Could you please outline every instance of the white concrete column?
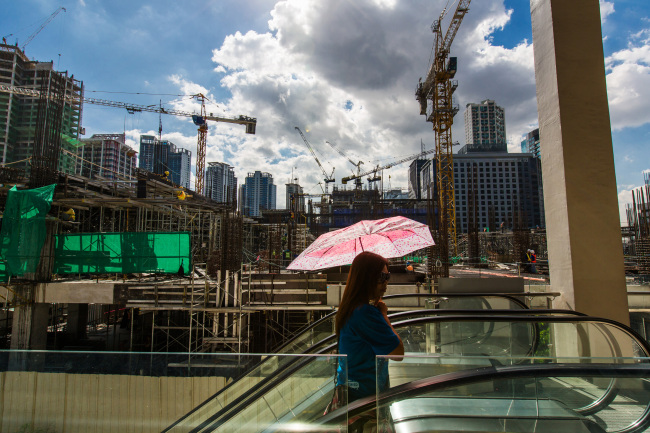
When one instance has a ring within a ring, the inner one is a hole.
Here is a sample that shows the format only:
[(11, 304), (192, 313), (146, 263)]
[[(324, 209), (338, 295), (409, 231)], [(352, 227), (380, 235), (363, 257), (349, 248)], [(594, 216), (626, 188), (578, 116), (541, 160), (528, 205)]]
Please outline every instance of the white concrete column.
[(563, 293), (554, 306), (562, 308), (570, 308), (591, 315), (609, 318), (625, 323), (629, 321), (612, 144), (606, 85), (599, 5), (598, 0), (530, 0), (534, 51), (546, 221), (551, 284), (551, 290)]

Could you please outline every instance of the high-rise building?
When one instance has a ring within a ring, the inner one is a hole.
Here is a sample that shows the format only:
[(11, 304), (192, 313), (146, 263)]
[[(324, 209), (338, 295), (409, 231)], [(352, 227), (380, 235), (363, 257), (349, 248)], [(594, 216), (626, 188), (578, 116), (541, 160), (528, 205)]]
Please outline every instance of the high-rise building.
[(242, 215), (247, 215), (246, 208), (246, 189), (244, 184), (238, 186), (238, 210)]
[(235, 175), (233, 167), (226, 163), (218, 162), (209, 162), (206, 172), (204, 193), (208, 198), (221, 203), (232, 203), (236, 201), (237, 185), (237, 178)]
[(527, 133), (526, 138), (521, 143), (521, 153), (530, 153), (534, 155), (538, 158), (542, 157), (540, 156), (540, 148), (539, 127)]
[(264, 173), (256, 170), (254, 173), (249, 173), (246, 178), (243, 190), (243, 214), (249, 216), (261, 216), (261, 211), (276, 209), (276, 185), (273, 184), (273, 176), (269, 173)]
[(81, 140), (82, 145), (77, 150), (77, 161), (75, 173), (85, 177), (92, 178), (98, 176), (108, 179), (117, 179), (121, 177), (131, 178), (135, 175), (136, 163), (136, 152), (129, 146), (125, 144), (126, 139), (124, 134), (94, 134), (90, 138)]
[(169, 172), (170, 180), (176, 184), (186, 188), (190, 188), (191, 156), (191, 151), (177, 147), (174, 143), (168, 140), (159, 140), (155, 137), (150, 135), (141, 135), (140, 140), (140, 151), (139, 166), (140, 168), (157, 174), (164, 175), (166, 170)]
[(408, 195), (409, 199), (421, 200), (421, 180), (420, 176), (421, 170), (423, 166), (427, 161), (426, 159), (417, 159), (412, 161), (409, 167), (408, 176)]
[[(28, 172), (38, 164), (46, 164), (50, 170), (73, 174), (76, 164), (74, 156), (79, 145), (80, 125), (82, 110), (83, 83), (67, 73), (54, 71), (53, 62), (40, 62), (30, 60), (19, 47), (0, 43), (0, 84), (42, 92), (43, 98), (14, 93), (0, 93), (0, 162)], [(31, 161), (35, 147), (42, 157), (40, 161), (38, 157)], [(58, 161), (50, 160), (55, 154)], [(74, 98), (78, 103), (65, 98)]]
[(188, 149), (178, 148), (168, 154), (168, 165), (171, 179), (174, 183), (187, 189), (190, 189), (191, 174), (191, 153)]
[(286, 186), (286, 208), (295, 211), (304, 213), (305, 209), (305, 200), (303, 195), (303, 188), (299, 184), (295, 183), (287, 183)]
[[(461, 155), (454, 155), (454, 184), (457, 232), (467, 232), (470, 222), (474, 219), (479, 230), (505, 228), (511, 229), (518, 224), (520, 228), (545, 227), (542, 181), (540, 160), (531, 154), (515, 154), (486, 152)], [(423, 166), (421, 175), (423, 182), (422, 193), (424, 198), (428, 197), (425, 179), (435, 183), (435, 159)], [(429, 184), (432, 192), (436, 185)]]
[(495, 101), (489, 100), (485, 100), (480, 103), (470, 103), (466, 105), (465, 118), (465, 127), (466, 145), (458, 153), (465, 154), (475, 152), (487, 152), (492, 151), (503, 152), (507, 152), (507, 147), (504, 109), (496, 105)]

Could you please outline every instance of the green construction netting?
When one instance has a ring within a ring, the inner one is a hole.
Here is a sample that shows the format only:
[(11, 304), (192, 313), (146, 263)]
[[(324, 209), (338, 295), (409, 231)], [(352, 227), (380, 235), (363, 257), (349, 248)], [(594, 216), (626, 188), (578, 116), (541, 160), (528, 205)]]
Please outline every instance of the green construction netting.
[(79, 147), (84, 145), (85, 144), (75, 138), (63, 133), (60, 133), (60, 136), (69, 144), (75, 147)]
[(2, 227), (0, 231), (0, 281), (7, 281), (9, 276), (22, 276), (26, 273), (34, 273), (39, 263), (41, 250), (46, 237), (46, 231), (45, 218), (50, 209), (56, 184), (29, 190), (19, 190), (14, 186), (8, 193), (2, 220)]
[(117, 273), (121, 274), (138, 273), (178, 273), (182, 265), (184, 274), (188, 273), (191, 265), (190, 232), (182, 232), (152, 233), (148, 232), (123, 232), (119, 233), (82, 233), (59, 235), (55, 236), (55, 256), (53, 274), (78, 274)]

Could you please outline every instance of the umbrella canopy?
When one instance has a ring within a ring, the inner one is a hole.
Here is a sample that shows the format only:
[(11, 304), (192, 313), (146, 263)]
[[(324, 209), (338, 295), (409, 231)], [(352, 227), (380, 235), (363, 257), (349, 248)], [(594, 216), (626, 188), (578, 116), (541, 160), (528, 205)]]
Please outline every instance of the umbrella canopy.
[(374, 252), (386, 258), (401, 257), (413, 251), (435, 245), (428, 226), (404, 217), (398, 216), (379, 220), (365, 220), (345, 228), (326, 233), (320, 236), (286, 268), (290, 270), (315, 270), (351, 264), (356, 255), (364, 251)]

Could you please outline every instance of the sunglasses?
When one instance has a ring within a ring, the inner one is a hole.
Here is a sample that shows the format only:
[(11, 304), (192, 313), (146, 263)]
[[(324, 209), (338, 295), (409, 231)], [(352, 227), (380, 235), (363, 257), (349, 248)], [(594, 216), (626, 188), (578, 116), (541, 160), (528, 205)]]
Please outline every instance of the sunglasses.
[(381, 272), (381, 273), (379, 277), (379, 282), (382, 283), (390, 280), (390, 272)]

